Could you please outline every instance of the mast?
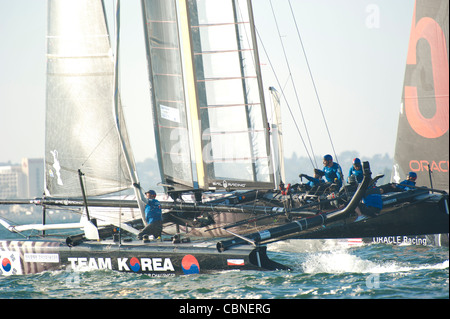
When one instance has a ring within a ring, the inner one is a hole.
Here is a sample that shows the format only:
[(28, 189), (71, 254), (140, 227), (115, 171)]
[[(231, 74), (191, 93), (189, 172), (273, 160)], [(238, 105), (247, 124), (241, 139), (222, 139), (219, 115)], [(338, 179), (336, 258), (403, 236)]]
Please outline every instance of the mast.
[(274, 166), (274, 170), (275, 186), (279, 185), (281, 181), (285, 182), (286, 180), (285, 176), (283, 139), (282, 120), (281, 115), (280, 96), (277, 90), (273, 87), (269, 87), (270, 92), (272, 97), (273, 104), (273, 114), (271, 131), (271, 140), (273, 147), (272, 153)]
[(203, 152), (201, 140), (202, 140), (201, 133), (201, 120), (198, 109), (198, 100), (195, 83), (196, 83), (194, 68), (194, 59), (192, 53), (192, 47), (191, 45), (192, 39), (190, 35), (190, 24), (188, 12), (188, 5), (187, 0), (179, 0), (180, 21), (181, 37), (183, 45), (184, 66), (188, 97), (189, 101), (189, 108), (193, 140), (193, 144), (198, 185), (199, 189), (204, 189), (206, 185), (205, 167), (203, 163)]
[(120, 38), (120, 0), (116, 0), (116, 12), (115, 16), (116, 20), (115, 26), (116, 28), (115, 32), (116, 38), (114, 65), (114, 99), (113, 108), (116, 121), (116, 126), (118, 133), (118, 135), (130, 177), (133, 184), (133, 188), (141, 214), (144, 225), (146, 225), (145, 212), (145, 205), (144, 196), (139, 185), (139, 182), (133, 159), (130, 150), (128, 149), (129, 145), (125, 143), (124, 134), (122, 123), (124, 123), (123, 114), (121, 110), (119, 91), (119, 60)]

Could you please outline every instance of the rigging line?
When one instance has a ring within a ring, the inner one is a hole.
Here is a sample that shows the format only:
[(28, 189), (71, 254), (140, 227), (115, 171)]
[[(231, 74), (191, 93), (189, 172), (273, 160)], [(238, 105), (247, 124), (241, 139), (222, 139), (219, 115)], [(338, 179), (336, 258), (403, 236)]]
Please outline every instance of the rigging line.
[[(243, 32), (240, 33), (246, 34), (244, 35), (246, 36), (241, 38), (241, 41), (244, 42), (244, 39), (242, 39), (243, 38), (245, 38), (247, 46), (250, 49), (241, 49), (237, 51), (254, 51), (254, 49), (253, 45), (251, 41), (251, 35), (249, 36), (247, 28), (243, 28)], [(235, 3), (235, 12), (237, 16), (238, 14), (242, 22), (243, 21), (244, 21), (242, 10), (240, 6), (240, 3)], [(249, 55), (251, 56), (253, 64), (254, 65), (256, 66), (256, 63), (254, 54)]]
[(256, 27), (255, 26), (255, 30), (258, 37), (261, 43), (261, 45), (266, 56), (273, 73), (278, 85), (281, 89), (281, 93), (285, 101), (291, 116), (301, 140), (305, 148), (308, 157), (312, 165), (312, 167), (315, 167), (312, 159), (310, 155), (307, 147), (304, 140), (299, 128), (299, 127), (290, 107), (289, 103), (285, 95), (280, 82), (274, 68), (270, 58), (258, 31)]
[[(272, 0), (269, 0), (276, 27), (280, 41), (282, 48), (286, 64), (289, 71), (290, 76), (297, 102), (301, 115), (306, 134), (313, 157), (315, 163), (315, 156), (313, 148), (309, 134), (305, 119), (303, 113), (302, 109), (295, 84), (292, 76), (292, 72), (290, 66), (287, 56), (286, 52), (279, 28), (277, 20), (272, 3)], [(317, 166), (317, 162), (316, 164), (315, 168)]]
[[(120, 17), (120, 13), (117, 11), (120, 10), (120, 5), (119, 1), (113, 1), (113, 13), (114, 19), (112, 19), (114, 28), (114, 33), (116, 41), (115, 42), (116, 49), (114, 51), (116, 55), (118, 50), (117, 47), (118, 46), (117, 39), (120, 35), (120, 27), (119, 29), (118, 24)], [(118, 163), (122, 163), (123, 157), (122, 159), (123, 153), (122, 153), (120, 137), (117, 135), (117, 141), (118, 141), (117, 145)], [(125, 177), (121, 173), (121, 165), (119, 164), (117, 167), (117, 172), (120, 185), (123, 185), (122, 177)], [(122, 209), (119, 203), (118, 217), (120, 226), (122, 223)], [(120, 91), (121, 83), (121, 77), (118, 77), (117, 81), (117, 85), (116, 90), (118, 95)], [(118, 227), (119, 239), (119, 248), (121, 244), (121, 227)], [(117, 72), (120, 72), (120, 65), (117, 66)], [(118, 102), (121, 101), (119, 94)], [(115, 63), (119, 63), (116, 60)], [(119, 123), (122, 119), (119, 119)], [(134, 216), (134, 211), (132, 209), (133, 213)], [(120, 114), (119, 116), (124, 114)], [(113, 97), (114, 100), (114, 94)]]
[[(315, 93), (321, 112), (324, 123), (326, 129), (336, 162), (339, 163), (338, 157), (336, 152), (332, 138), (329, 129), (324, 113), (321, 101), (320, 100), (317, 88), (314, 79), (307, 56), (299, 30), (298, 26), (290, 0), (288, 0), (289, 5), (296, 29), (297, 33), (303, 52), (308, 69)], [(339, 172), (343, 181), (343, 185), (344, 183), (344, 174), (343, 174), (341, 165), (339, 165)], [(348, 196), (347, 189), (348, 188), (344, 188), (345, 191)]]
[(291, 0), (288, 0), (292, 16), (296, 29), (297, 35), (299, 39), (301, 46), (305, 59), (308, 70), (316, 96), (321, 112), (327, 132), (336, 161), (338, 161), (337, 156), (333, 142), (331, 136), (327, 122), (324, 113), (323, 108), (321, 103), (316, 85), (314, 79), (307, 56), (303, 43), (299, 30), (298, 26), (293, 10), (291, 3)]

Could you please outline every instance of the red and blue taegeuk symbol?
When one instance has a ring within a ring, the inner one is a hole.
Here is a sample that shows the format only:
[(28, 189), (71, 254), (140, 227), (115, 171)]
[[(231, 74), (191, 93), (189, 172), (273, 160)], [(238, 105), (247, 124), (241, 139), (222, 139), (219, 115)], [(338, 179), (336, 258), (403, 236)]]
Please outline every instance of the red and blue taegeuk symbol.
[(199, 274), (200, 272), (200, 268), (199, 264), (197, 260), (194, 256), (190, 255), (187, 255), (183, 257), (181, 264), (184, 274)]
[(140, 264), (139, 260), (135, 257), (133, 257), (132, 259), (131, 257), (130, 264), (130, 268), (135, 272), (139, 271), (140, 269)]
[(9, 272), (11, 270), (12, 266), (10, 260), (8, 258), (4, 258), (2, 261), (2, 267), (4, 271)]

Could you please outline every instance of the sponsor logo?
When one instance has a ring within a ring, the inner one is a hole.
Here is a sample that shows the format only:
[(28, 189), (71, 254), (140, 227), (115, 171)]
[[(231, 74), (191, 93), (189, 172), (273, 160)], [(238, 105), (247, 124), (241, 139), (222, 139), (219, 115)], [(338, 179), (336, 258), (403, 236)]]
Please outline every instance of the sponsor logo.
[(118, 266), (118, 271), (130, 271), (130, 269), (135, 272), (141, 271), (146, 272), (153, 271), (158, 272), (175, 271), (172, 263), (170, 258), (140, 258), (132, 257), (128, 263), (128, 258), (117, 258)]
[(395, 244), (421, 245), (426, 246), (427, 242), (426, 238), (417, 237), (401, 236), (388, 236), (386, 237), (373, 237), (372, 240), (373, 243)]
[(230, 182), (225, 180), (221, 182), (212, 182), (212, 186), (217, 186), (225, 188), (245, 188), (246, 186), (246, 184), (244, 183)]
[(58, 158), (59, 156), (59, 154), (57, 150), (50, 151), (51, 155), (52, 154), (54, 160), (54, 164), (52, 165), (53, 169), (54, 167), (55, 173), (50, 169), (49, 168), (49, 173), (50, 177), (54, 178), (56, 176), (53, 174), (56, 174), (57, 180), (57, 184), (61, 186), (63, 186), (64, 185), (61, 177), (61, 166)]
[(184, 274), (199, 274), (200, 272), (200, 268), (198, 260), (193, 256), (191, 255), (187, 255), (185, 256), (184, 256), (181, 263), (182, 269)]
[(26, 262), (30, 262), (49, 263), (59, 263), (59, 256), (58, 254), (44, 253), (25, 253), (24, 256), (24, 261)]
[(111, 258), (100, 258), (74, 257), (70, 257), (67, 261), (71, 262), (71, 266), (72, 270), (89, 270), (108, 269), (112, 269)]
[(426, 160), (410, 160), (409, 165), (410, 169), (415, 172), (428, 172), (428, 165), (430, 165), (430, 168), (432, 172), (449, 172), (449, 161), (447, 160), (437, 161), (439, 162), (433, 161), (430, 162)]
[[(404, 89), (405, 103), (405, 111), (407, 119), (412, 129), (421, 136), (431, 139), (437, 138), (448, 132), (449, 128), (449, 119), (448, 115), (449, 105), (448, 99), (449, 91), (449, 68), (445, 34), (439, 23), (431, 17), (426, 16), (416, 20), (416, 7), (413, 16), (413, 23), (411, 28), (409, 45), (407, 57), (407, 67), (411, 72), (420, 75), (421, 78), (425, 77), (430, 80), (429, 86), (434, 89), (434, 92), (427, 92), (426, 97), (431, 96), (436, 98), (430, 99), (419, 95), (419, 89), (421, 81), (417, 75), (410, 83), (405, 83)], [(431, 117), (423, 115), (421, 106), (419, 105), (423, 103), (433, 103), (434, 115)], [(420, 48), (426, 40), (427, 44), (429, 54), (424, 56), (420, 54)], [(429, 64), (431, 64), (431, 68), (422, 66)]]
[[(162, 272), (175, 271), (172, 262), (170, 258), (139, 258), (134, 257), (130, 258), (117, 258), (117, 268), (119, 271), (148, 272)], [(71, 264), (72, 270), (84, 270), (113, 269), (112, 258), (103, 258), (71, 257), (67, 259)]]

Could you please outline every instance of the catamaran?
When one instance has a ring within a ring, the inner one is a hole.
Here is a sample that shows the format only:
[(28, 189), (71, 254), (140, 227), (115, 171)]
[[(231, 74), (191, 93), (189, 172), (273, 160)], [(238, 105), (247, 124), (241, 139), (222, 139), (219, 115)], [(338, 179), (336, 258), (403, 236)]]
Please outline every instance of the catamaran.
[[(286, 206), (288, 193), (280, 194), (275, 188), (282, 180), (282, 160), (270, 145), (277, 144), (281, 148), (280, 136), (271, 140), (262, 88), (251, 0), (215, 1), (192, 1), (142, 0), (142, 6), (157, 151), (163, 187), (173, 200), (162, 203), (165, 215), (164, 239), (142, 243), (134, 238), (145, 225), (144, 210), (145, 203), (134, 161), (121, 103), (119, 88), (120, 1), (116, 5), (116, 31), (115, 48), (111, 44), (103, 1), (70, 1), (49, 0), (48, 5), (45, 197), (40, 199), (1, 201), (5, 203), (16, 203), (63, 207), (74, 206), (83, 208), (80, 223), (14, 225), (5, 220), (0, 221), (4, 227), (13, 232), (32, 230), (46, 231), (52, 229), (82, 229), (82, 233), (70, 235), (63, 239), (46, 236), (21, 240), (0, 240), (2, 274), (30, 273), (68, 267), (75, 269), (112, 269), (121, 271), (144, 272), (157, 276), (166, 276), (233, 269), (290, 269), (268, 258), (266, 244), (274, 241), (295, 238), (341, 238), (448, 233), (448, 195), (427, 188), (391, 195), (384, 200), (385, 208), (379, 216), (355, 223), (352, 213), (373, 181), (368, 163), (364, 163), (364, 179), (355, 192), (345, 198), (343, 207), (327, 206), (326, 210), (309, 210), (328, 202), (324, 201), (301, 205)], [(116, 196), (118, 192), (129, 189), (133, 191), (132, 200)], [(211, 237), (215, 240), (192, 240), (185, 235), (196, 237)], [(201, 199), (207, 193), (214, 199), (207, 202)], [(193, 201), (183, 200), (186, 193), (192, 194)]]

